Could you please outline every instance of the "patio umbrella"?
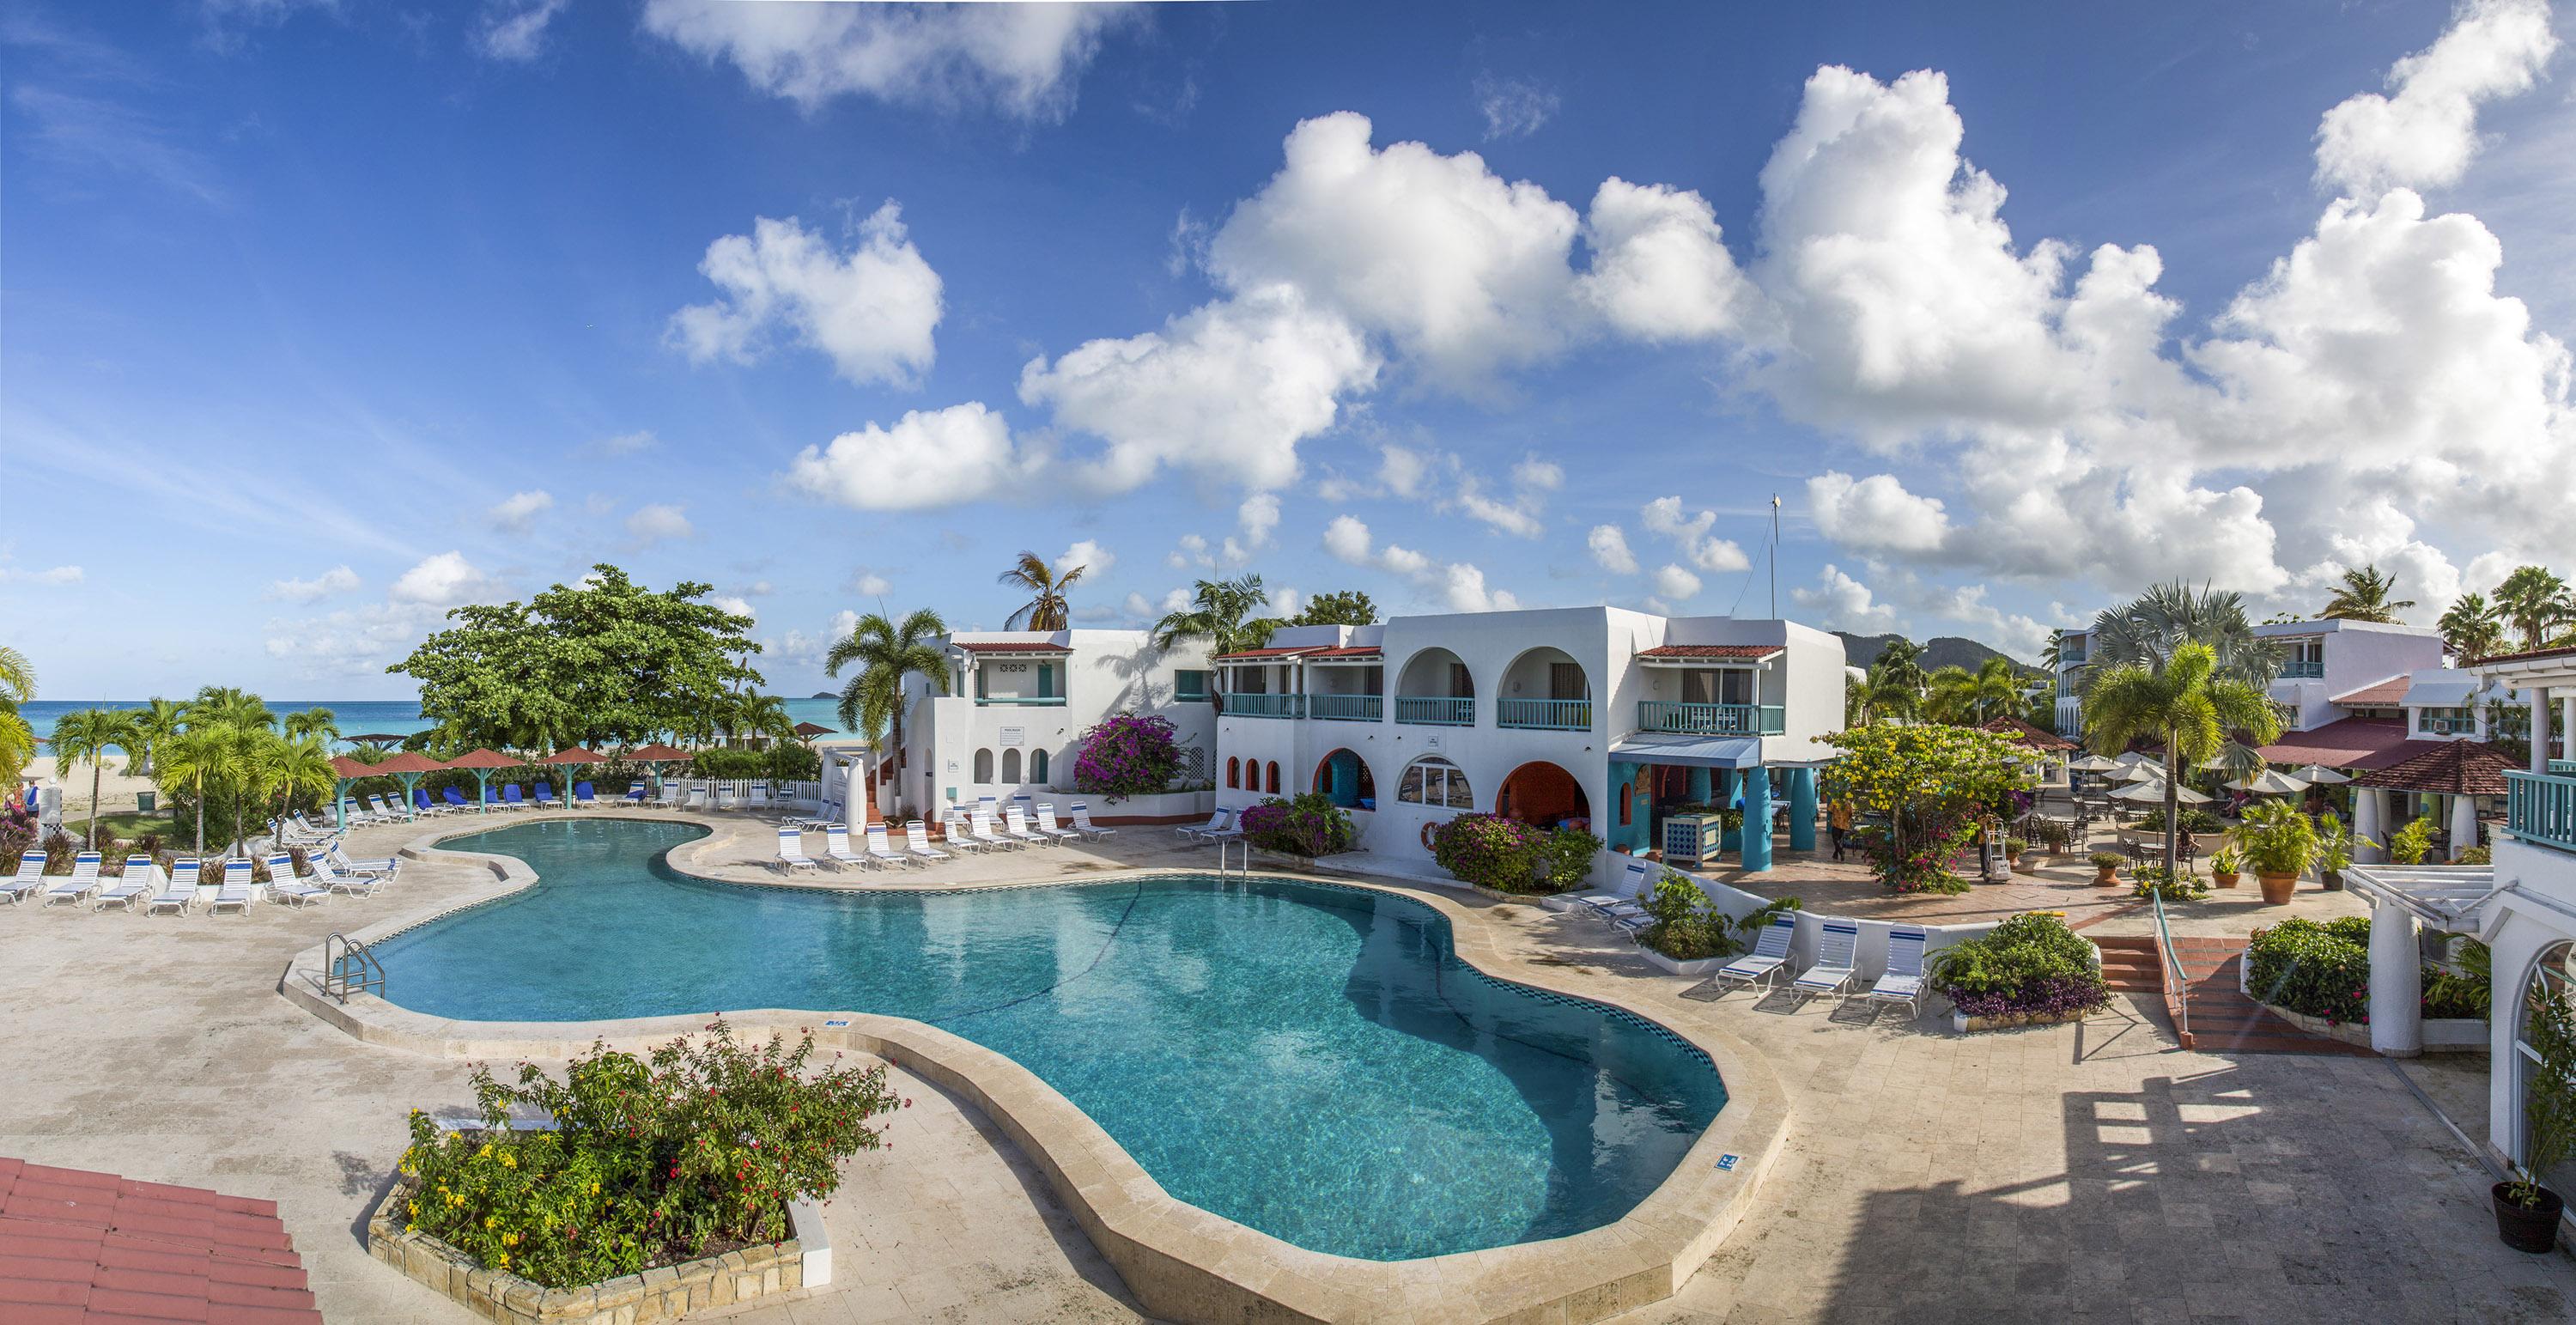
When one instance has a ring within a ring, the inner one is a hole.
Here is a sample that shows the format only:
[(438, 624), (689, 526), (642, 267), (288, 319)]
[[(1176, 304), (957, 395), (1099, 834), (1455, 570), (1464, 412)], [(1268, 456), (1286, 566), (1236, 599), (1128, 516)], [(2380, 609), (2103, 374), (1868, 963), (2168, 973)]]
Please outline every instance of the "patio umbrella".
[(2116, 757), (2116, 762), (2125, 765), (2136, 765), (2144, 763), (2159, 763), (2158, 757), (2142, 751), (2131, 750), (2123, 753)]
[[(2160, 804), (2166, 799), (2166, 785), (2160, 781), (2150, 781), (2129, 786), (2112, 793), (2112, 798), (2131, 802)], [(2175, 793), (2179, 804), (2198, 804), (2207, 802), (2212, 798), (2187, 787), (2179, 787)]]
[(2160, 766), (2144, 763), (2139, 763), (2132, 766), (2116, 780), (2134, 783), (2149, 781), (2162, 781), (2163, 772)]
[(2228, 788), (2247, 791), (2257, 795), (2290, 795), (2305, 790), (2308, 784), (2302, 778), (2267, 769), (2254, 778), (2232, 780), (2225, 784)]
[(2295, 776), (2310, 784), (2317, 785), (2328, 785), (2345, 783), (2351, 781), (2350, 777), (2338, 771), (2316, 764), (2310, 764), (2296, 771)]
[(2081, 758), (2070, 761), (2068, 767), (2074, 771), (2093, 773), (2107, 772), (2123, 767), (2118, 761), (2093, 754), (2087, 754)]
[(692, 758), (690, 752), (665, 744), (652, 744), (627, 751), (623, 757), (627, 762), (648, 765), (649, 782), (658, 783), (660, 775), (660, 765), (669, 762), (685, 762)]
[[(607, 762), (606, 756), (583, 747), (573, 746), (557, 752), (536, 762), (542, 765), (560, 767), (584, 767)], [(563, 802), (568, 808), (572, 803), (571, 787), (567, 786), (564, 791)]]
[(837, 730), (809, 722), (798, 722), (793, 729), (794, 734), (802, 740), (809, 741), (818, 735), (835, 734)]
[(478, 813), (488, 813), (488, 779), (492, 770), (519, 766), (523, 761), (486, 748), (476, 750), (447, 762), (446, 768), (469, 770), (476, 775), (478, 787)]

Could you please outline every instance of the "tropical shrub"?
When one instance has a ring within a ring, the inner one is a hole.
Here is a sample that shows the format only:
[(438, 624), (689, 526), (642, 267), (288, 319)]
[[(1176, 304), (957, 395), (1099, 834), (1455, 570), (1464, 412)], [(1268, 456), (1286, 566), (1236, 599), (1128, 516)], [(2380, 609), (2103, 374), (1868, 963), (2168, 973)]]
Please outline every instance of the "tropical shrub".
[(2431, 816), (2419, 816), (2391, 834), (2386, 846), (2392, 863), (2404, 865), (2421, 865), (2429, 853), (2436, 826)]
[(72, 872), (75, 856), (80, 850), (79, 840), (58, 827), (43, 839), (42, 848), (47, 854), (44, 871), (48, 875), (66, 875)]
[(35, 847), (38, 834), (38, 823), (34, 814), (14, 802), (0, 810), (0, 869), (13, 874), (23, 853)]
[(1472, 813), (1459, 815), (1434, 829), (1432, 842), (1435, 861), (1459, 879), (1497, 891), (1524, 894), (1561, 892), (1581, 881), (1588, 874), (1602, 841), (1584, 830), (1569, 828), (1546, 830), (1491, 814)]
[(2089, 1012), (2109, 1003), (2109, 991), (2095, 963), (2091, 945), (2071, 930), (2058, 912), (2028, 912), (2009, 918), (1984, 935), (1939, 951), (1929, 964), (1929, 986), (1949, 998), (1959, 1012), (1969, 1017), (2048, 1016)]
[(2121, 854), (2104, 851), (2098, 851), (2088, 855), (2088, 862), (2097, 869), (2111, 869), (2127, 863), (2127, 858)]
[(1165, 791), (1182, 769), (1183, 753), (1175, 740), (1175, 725), (1162, 717), (1131, 715), (1113, 716), (1081, 733), (1074, 762), (1074, 784), (1076, 791), (1113, 801)]
[(2427, 1018), (2472, 1019), (2485, 1020), (2491, 1015), (2492, 987), (2489, 980), (2429, 964), (2420, 970), (2422, 1015)]
[(708, 749), (696, 752), (690, 762), (691, 775), (698, 777), (719, 780), (813, 781), (821, 777), (821, 760), (818, 752), (800, 742), (778, 742), (770, 748), (758, 750), (729, 748)]
[(1822, 790), (1828, 799), (1847, 802), (1888, 817), (1890, 832), (1860, 835), (1857, 842), (1872, 859), (1881, 881), (1896, 893), (1964, 891), (1971, 885), (1949, 872), (1948, 861), (1965, 845), (1985, 815), (2013, 813), (2013, 794), (2033, 785), (2026, 748), (1998, 734), (1963, 726), (1886, 724), (1854, 728), (1822, 739), (1844, 752), (1822, 771)]
[(2302, 812), (2282, 801), (2264, 801), (2249, 805), (2235, 837), (2238, 852), (2246, 868), (2259, 875), (2299, 875), (2316, 857), (2320, 845), (2315, 827)]
[[(2187, 806), (2182, 809), (2179, 819), (2183, 831), (2194, 834), (2211, 834), (2225, 831), (2226, 824), (2214, 814), (2195, 806)], [(2161, 834), (2164, 830), (2164, 807), (2157, 806), (2144, 811), (2133, 824), (2133, 828), (2140, 833)]]
[(2242, 858), (2233, 846), (2222, 846), (2211, 857), (2211, 869), (2214, 875), (2235, 875), (2242, 873)]
[(1653, 890), (1640, 903), (1654, 923), (1638, 933), (1640, 942), (1668, 958), (1681, 961), (1730, 956), (1747, 948), (1743, 936), (1757, 932), (1779, 913), (1799, 911), (1801, 904), (1797, 898), (1781, 898), (1738, 920), (1731, 921), (1713, 906), (1695, 878), (1667, 868)]
[(1324, 794), (1309, 792), (1290, 799), (1271, 798), (1242, 812), (1238, 821), (1247, 842), (1256, 847), (1311, 858), (1352, 850), (1357, 844), (1357, 830), (1348, 813)]
[(2299, 917), (2253, 931), (2245, 959), (2247, 986), (2257, 1001), (2335, 1023), (2368, 1021), (2369, 921), (2366, 917), (2343, 917), (2322, 924)]
[[(509, 1271), (551, 1288), (585, 1284), (699, 1256), (715, 1245), (781, 1241), (788, 1200), (825, 1198), (838, 1187), (838, 1162), (881, 1141), (867, 1120), (900, 1107), (882, 1065), (863, 1070), (831, 1065), (809, 1076), (810, 1034), (791, 1047), (778, 1035), (757, 1047), (738, 1042), (720, 1018), (701, 1042), (675, 1041), (642, 1058), (598, 1045), (569, 1064), (561, 1081), (524, 1062), (513, 1087), (479, 1066), (472, 1077), (483, 1129), (444, 1134), (424, 1112), (410, 1115), (411, 1144), (402, 1159), (409, 1227), (446, 1241), (492, 1269)], [(513, 1107), (533, 1107), (555, 1120), (555, 1131), (516, 1131), (507, 1126)]]
[(2168, 902), (2195, 900), (2207, 896), (2211, 887), (2210, 883), (2186, 867), (2169, 874), (2159, 861), (2140, 867), (2133, 873), (2133, 896), (2140, 900), (2159, 898)]
[(2490, 846), (2481, 845), (2464, 849), (2454, 855), (2452, 863), (2460, 865), (2492, 865), (2492, 851)]

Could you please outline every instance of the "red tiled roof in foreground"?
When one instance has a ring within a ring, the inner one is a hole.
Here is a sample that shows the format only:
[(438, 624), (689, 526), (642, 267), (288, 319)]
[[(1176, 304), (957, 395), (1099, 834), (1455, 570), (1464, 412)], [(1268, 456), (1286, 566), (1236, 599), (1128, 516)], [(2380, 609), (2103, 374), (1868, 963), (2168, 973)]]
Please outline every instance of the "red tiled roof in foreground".
[(2079, 748), (2078, 743), (2052, 732), (2046, 731), (2019, 718), (2003, 716), (1980, 725), (1982, 730), (2003, 735), (2042, 751), (2051, 752), (2069, 751)]
[(2516, 765), (2486, 744), (2465, 740), (2433, 742), (2432, 747), (2385, 768), (2365, 772), (2354, 781), (2360, 785), (2439, 794), (2503, 796), (2509, 792), (2504, 773)]
[(1700, 658), (1755, 659), (1767, 658), (1783, 651), (1783, 646), (1758, 644), (1717, 645), (1705, 644), (1669, 644), (1640, 651), (1634, 656), (1642, 658)]
[(1383, 652), (1379, 646), (1341, 646), (1318, 649), (1311, 655), (1318, 658), (1367, 657), (1378, 657)]
[(2383, 719), (2344, 718), (2307, 731), (2287, 733), (2276, 742), (2258, 748), (2258, 753), (2269, 763), (2298, 765), (2317, 764), (2336, 769), (2370, 770), (2389, 767), (2445, 743), (2410, 739), (2403, 721)]
[(0, 1319), (15, 1325), (94, 1325), (161, 1320), (204, 1322), (208, 1325), (319, 1325), (322, 1319), (297, 1256), (271, 1202), (0, 1158)]

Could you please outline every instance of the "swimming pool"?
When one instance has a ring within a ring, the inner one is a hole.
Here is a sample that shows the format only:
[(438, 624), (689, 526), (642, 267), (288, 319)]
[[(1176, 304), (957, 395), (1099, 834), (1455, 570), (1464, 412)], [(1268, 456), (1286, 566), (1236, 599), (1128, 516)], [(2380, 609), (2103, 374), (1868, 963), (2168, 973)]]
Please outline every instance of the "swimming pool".
[(921, 1020), (1010, 1056), (1082, 1108), (1174, 1197), (1312, 1250), (1381, 1261), (1421, 1257), (1562, 1236), (1616, 1221), (1664, 1180), (1726, 1101), (1710, 1060), (1667, 1030), (1620, 1011), (1487, 978), (1453, 956), (1447, 922), (1425, 904), (1369, 889), (1194, 875), (946, 893), (773, 890), (693, 881), (669, 868), (662, 854), (704, 831), (688, 824), (606, 820), (536, 822), (445, 841), (445, 847), (518, 856), (541, 876), (536, 887), (403, 933), (380, 944), (390, 1001), (429, 1015), (472, 1020), (585, 1021), (765, 1007), (872, 1012)]

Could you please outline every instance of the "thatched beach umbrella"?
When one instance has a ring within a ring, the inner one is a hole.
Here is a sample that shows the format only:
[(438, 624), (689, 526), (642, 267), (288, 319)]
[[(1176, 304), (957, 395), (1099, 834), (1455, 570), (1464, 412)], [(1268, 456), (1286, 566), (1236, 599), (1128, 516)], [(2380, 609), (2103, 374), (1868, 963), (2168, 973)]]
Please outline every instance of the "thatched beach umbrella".
[(378, 776), (393, 776), (401, 782), (404, 789), (401, 799), (407, 818), (417, 811), (413, 803), (413, 791), (420, 777), (430, 772), (438, 771), (448, 766), (414, 752), (404, 752), (370, 764), (345, 755), (330, 760), (338, 780), (334, 804), (335, 826), (346, 829), (346, 799), (349, 788), (355, 781)]
[(660, 776), (660, 765), (670, 762), (686, 762), (692, 758), (690, 752), (665, 744), (655, 743), (628, 751), (623, 756), (626, 762), (642, 764), (648, 767), (648, 781), (658, 787)]
[[(566, 768), (590, 766), (607, 763), (607, 757), (586, 748), (575, 746), (564, 749), (537, 761), (541, 765)], [(571, 788), (566, 786), (562, 799), (568, 808), (572, 803)]]
[(515, 767), (525, 762), (484, 747), (446, 762), (446, 768), (473, 771), (477, 779), (478, 791), (478, 813), (489, 812), (488, 779), (492, 770)]

